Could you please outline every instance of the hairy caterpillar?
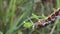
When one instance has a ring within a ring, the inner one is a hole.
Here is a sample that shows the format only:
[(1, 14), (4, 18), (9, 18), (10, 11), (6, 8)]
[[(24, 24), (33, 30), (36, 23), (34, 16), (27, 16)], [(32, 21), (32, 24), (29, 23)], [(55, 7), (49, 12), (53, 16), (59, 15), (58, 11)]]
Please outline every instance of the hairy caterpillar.
[(60, 8), (57, 9), (57, 10), (53, 12), (50, 16), (48, 16), (46, 20), (38, 21), (37, 27), (43, 27), (49, 24), (50, 23), (51, 23), (56, 20), (57, 16), (59, 16), (60, 14)]

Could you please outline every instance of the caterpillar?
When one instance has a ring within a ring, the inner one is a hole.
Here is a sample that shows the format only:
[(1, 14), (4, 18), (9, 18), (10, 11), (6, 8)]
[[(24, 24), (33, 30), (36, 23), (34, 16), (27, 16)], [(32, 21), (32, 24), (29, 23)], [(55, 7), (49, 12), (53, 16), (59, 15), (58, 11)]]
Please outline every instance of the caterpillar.
[(50, 16), (48, 16), (46, 20), (45, 20), (40, 21), (39, 19), (37, 26), (38, 27), (43, 27), (53, 22), (58, 18), (56, 17), (60, 15), (60, 8), (57, 9), (57, 10), (53, 12)]

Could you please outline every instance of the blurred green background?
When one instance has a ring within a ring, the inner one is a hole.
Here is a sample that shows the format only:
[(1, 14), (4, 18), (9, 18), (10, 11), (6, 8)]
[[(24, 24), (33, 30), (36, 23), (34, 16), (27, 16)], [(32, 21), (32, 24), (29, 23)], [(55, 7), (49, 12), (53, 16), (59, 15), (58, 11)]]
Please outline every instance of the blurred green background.
[[(39, 21), (41, 17), (43, 20), (53, 12), (57, 9), (60, 8), (60, 0), (0, 0), (0, 34), (60, 34), (60, 18), (56, 20), (54, 24), (50, 24), (47, 26), (43, 28), (35, 29), (33, 28), (35, 24), (36, 23), (37, 25), (36, 21), (37, 23), (38, 19)], [(57, 23), (57, 24), (56, 25), (56, 23)]]

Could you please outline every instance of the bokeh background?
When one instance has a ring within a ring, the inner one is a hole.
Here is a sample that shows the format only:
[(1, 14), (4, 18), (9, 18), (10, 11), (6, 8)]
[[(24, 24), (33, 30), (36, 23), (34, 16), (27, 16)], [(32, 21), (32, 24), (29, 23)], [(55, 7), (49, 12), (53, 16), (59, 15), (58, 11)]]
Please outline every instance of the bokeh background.
[(43, 20), (47, 17), (57, 9), (60, 8), (60, 0), (0, 0), (0, 34), (60, 34), (60, 18), (58, 18), (55, 22), (54, 20), (55, 23), (54, 24), (50, 24), (45, 27), (36, 29), (32, 27), (36, 26), (34, 25), (37, 24), (38, 21), (43, 19)]

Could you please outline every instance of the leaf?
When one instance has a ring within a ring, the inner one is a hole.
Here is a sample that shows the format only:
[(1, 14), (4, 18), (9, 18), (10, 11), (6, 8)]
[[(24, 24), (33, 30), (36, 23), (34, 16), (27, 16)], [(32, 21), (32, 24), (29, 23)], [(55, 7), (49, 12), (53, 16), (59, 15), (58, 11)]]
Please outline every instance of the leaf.
[(26, 22), (23, 26), (23, 27), (28, 28), (32, 27), (32, 23), (28, 22)]
[(32, 12), (32, 16), (36, 19), (39, 20), (38, 16), (33, 13)]

